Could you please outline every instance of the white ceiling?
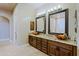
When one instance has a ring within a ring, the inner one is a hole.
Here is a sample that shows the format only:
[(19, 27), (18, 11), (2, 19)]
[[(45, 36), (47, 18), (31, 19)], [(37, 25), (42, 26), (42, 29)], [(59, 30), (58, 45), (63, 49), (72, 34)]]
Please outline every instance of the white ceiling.
[(26, 4), (34, 8), (35, 9), (36, 9), (46, 4), (44, 3), (28, 3)]
[(0, 10), (9, 11), (9, 12), (13, 12), (14, 9), (16, 5), (16, 3), (0, 3)]

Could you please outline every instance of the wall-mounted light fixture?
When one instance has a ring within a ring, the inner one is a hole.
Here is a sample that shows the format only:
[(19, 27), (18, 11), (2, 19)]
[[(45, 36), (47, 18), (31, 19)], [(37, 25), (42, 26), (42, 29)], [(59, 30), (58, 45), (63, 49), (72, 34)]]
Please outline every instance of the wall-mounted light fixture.
[(60, 10), (62, 9), (61, 5), (58, 5), (57, 9), (58, 7), (58, 10)]
[(58, 9), (62, 8), (60, 7), (62, 6), (58, 5)]
[(52, 8), (49, 10), (54, 11), (54, 9)]
[[(47, 12), (53, 12), (57, 11), (62, 10), (62, 9), (61, 5), (56, 5), (58, 6), (54, 6), (54, 7), (47, 10)], [(46, 13), (45, 9), (44, 11), (43, 11), (39, 13), (37, 13), (37, 16), (35, 17), (37, 17)]]
[(46, 11), (49, 12), (51, 12), (51, 10)]
[(55, 10), (57, 10), (57, 7), (52, 8)]
[(50, 12), (55, 10), (52, 8), (50, 9), (46, 12)]
[(61, 5), (57, 5), (59, 6), (55, 6), (47, 11), (47, 12), (58, 11), (62, 9)]

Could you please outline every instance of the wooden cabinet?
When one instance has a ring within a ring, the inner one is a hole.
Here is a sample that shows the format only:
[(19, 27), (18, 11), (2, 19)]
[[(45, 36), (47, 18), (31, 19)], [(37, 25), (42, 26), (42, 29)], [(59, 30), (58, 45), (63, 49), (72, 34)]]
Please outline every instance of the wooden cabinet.
[(43, 52), (47, 54), (48, 53), (47, 49), (48, 45), (48, 43), (46, 39), (42, 39), (42, 52)]
[(29, 44), (32, 45), (33, 37), (31, 36), (29, 36)]
[(29, 44), (33, 46), (34, 47), (36, 47), (36, 37), (30, 36), (29, 37)]
[(60, 48), (59, 53), (60, 51), (60, 56), (72, 56), (72, 51), (66, 50), (68, 49)]
[(36, 44), (37, 44), (36, 48), (40, 50), (41, 50), (41, 38), (37, 38)]
[(49, 41), (48, 42), (48, 55), (52, 55), (50, 56), (54, 55), (59, 56), (59, 48), (55, 45), (51, 43), (53, 42)]
[(66, 44), (58, 42), (52, 41), (48, 41), (48, 54), (50, 55), (63, 56), (73, 56), (73, 54), (77, 55), (76, 54), (75, 52), (74, 54), (74, 50), (77, 52), (78, 51), (74, 49), (73, 48), (73, 46)]
[(43, 52), (51, 56), (55, 55), (56, 56), (76, 56), (77, 54), (77, 46), (75, 46), (63, 43), (55, 41), (54, 41), (47, 39), (37, 37), (33, 36), (29, 36), (29, 44), (34, 47)]

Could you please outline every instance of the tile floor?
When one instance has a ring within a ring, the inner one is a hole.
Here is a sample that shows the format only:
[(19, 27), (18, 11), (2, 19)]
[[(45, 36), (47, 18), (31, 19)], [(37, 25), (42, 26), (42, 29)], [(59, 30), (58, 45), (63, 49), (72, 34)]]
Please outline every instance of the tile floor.
[(21, 46), (17, 46), (16, 44), (16, 46), (12, 44), (8, 43), (6, 44), (0, 44), (0, 56), (47, 56), (47, 55), (40, 51), (32, 47), (28, 44)]
[(77, 56), (79, 56), (79, 49), (77, 49)]

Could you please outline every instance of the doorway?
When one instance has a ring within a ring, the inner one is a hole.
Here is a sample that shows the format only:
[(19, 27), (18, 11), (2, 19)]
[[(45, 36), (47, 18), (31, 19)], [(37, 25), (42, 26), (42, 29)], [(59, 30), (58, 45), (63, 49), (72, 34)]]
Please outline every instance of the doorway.
[(2, 16), (0, 16), (0, 41), (3, 41), (11, 39), (10, 38), (10, 26), (9, 21), (6, 17)]

